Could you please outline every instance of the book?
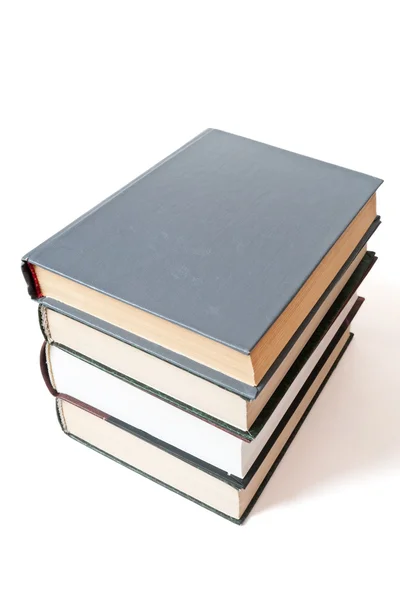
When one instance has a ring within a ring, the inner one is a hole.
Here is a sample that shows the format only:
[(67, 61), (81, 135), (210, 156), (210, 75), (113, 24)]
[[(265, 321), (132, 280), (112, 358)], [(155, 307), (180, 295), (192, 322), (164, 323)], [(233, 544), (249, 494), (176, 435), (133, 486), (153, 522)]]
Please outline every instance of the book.
[(382, 180), (227, 133), (209, 129), (79, 219), (23, 257), (23, 269), (32, 295), (56, 300), (251, 386), (258, 385), (364, 236), (377, 225), (376, 192)]
[(351, 340), (353, 335), (347, 330), (339, 332), (322, 368), (301, 392), (268, 442), (254, 465), (245, 478), (241, 479), (220, 471), (184, 453), (169, 445), (152, 439), (147, 435), (110, 416), (87, 405), (76, 399), (59, 395), (56, 400), (59, 422), (65, 433), (74, 439), (146, 477), (240, 525), (250, 512), (293, 440)]
[(241, 478), (245, 477), (281, 420), (304, 386), (308, 385), (306, 381), (323, 367), (323, 358), (338, 332), (348, 327), (361, 306), (363, 299), (354, 294), (334, 322), (328, 322), (323, 337), (316, 345), (312, 340), (289, 372), (252, 428), (247, 434), (216, 424), (187, 411), (133, 386), (123, 378), (115, 376), (77, 355), (54, 346), (45, 345), (45, 378), (52, 392), (76, 398), (88, 405), (146, 433), (226, 472)]
[(126, 381), (132, 385), (186, 411), (213, 422), (223, 429), (231, 429), (238, 437), (257, 428), (258, 419), (286, 374), (300, 355), (302, 364), (308, 361), (313, 351), (321, 342), (334, 322), (345, 318), (341, 314), (376, 261), (376, 255), (364, 248), (335, 286), (291, 347), (277, 369), (267, 380), (260, 383), (253, 399), (225, 388), (175, 365), (157, 358), (131, 344), (125, 336), (116, 337), (113, 330), (109, 331), (105, 323), (99, 326), (87, 315), (78, 319), (67, 307), (61, 312), (52, 303), (40, 304), (40, 322), (45, 339), (53, 345), (73, 354)]

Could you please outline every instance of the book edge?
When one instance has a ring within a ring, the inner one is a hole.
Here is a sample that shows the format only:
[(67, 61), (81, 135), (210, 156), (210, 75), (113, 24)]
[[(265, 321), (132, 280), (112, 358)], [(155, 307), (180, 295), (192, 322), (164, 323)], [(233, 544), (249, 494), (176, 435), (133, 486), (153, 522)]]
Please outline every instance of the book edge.
[(258, 499), (259, 499), (267, 484), (273, 475), (290, 446), (307, 417), (312, 409), (330, 378), (350, 344), (354, 338), (354, 334), (350, 331), (349, 338), (333, 364), (327, 375), (299, 421), (267, 475), (262, 482), (242, 516), (240, 520), (240, 524), (244, 522), (251, 512)]
[(324, 380), (284, 446), (266, 476), (263, 480), (245, 511), (241, 517), (237, 519), (226, 514), (173, 487), (130, 465), (107, 453), (72, 434), (64, 429), (58, 408), (58, 404), (56, 405), (57, 415), (62, 429), (67, 436), (76, 441), (121, 465), (139, 474), (173, 492), (216, 514), (237, 525), (242, 525), (249, 515), (283, 458), (298, 432), (338, 364), (352, 340), (354, 335), (350, 333), (349, 339), (334, 363), (332, 367)]

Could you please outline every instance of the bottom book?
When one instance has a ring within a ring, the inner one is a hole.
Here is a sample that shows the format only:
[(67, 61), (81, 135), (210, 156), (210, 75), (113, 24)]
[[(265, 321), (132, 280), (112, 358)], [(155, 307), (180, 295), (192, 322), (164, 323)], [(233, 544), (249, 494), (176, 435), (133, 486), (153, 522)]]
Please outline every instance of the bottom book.
[(57, 397), (57, 411), (60, 423), (65, 433), (71, 437), (160, 484), (240, 525), (248, 515), (276, 468), (347, 347), (353, 336), (348, 329), (341, 328), (322, 359), (323, 363), (308, 380), (254, 464), (244, 480), (228, 474), (165, 443), (155, 445), (144, 433), (73, 398), (63, 395)]

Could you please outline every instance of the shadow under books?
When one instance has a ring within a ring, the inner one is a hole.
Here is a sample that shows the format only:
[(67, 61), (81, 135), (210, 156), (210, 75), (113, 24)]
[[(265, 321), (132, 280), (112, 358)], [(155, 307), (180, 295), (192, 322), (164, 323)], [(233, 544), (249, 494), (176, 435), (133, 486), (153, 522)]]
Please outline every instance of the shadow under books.
[(369, 473), (386, 468), (400, 468), (400, 287), (379, 287), (370, 296), (366, 293), (367, 301), (354, 323), (355, 336), (339, 364), (252, 511), (255, 515), (276, 505), (295, 500), (325, 487), (353, 477), (358, 478)]

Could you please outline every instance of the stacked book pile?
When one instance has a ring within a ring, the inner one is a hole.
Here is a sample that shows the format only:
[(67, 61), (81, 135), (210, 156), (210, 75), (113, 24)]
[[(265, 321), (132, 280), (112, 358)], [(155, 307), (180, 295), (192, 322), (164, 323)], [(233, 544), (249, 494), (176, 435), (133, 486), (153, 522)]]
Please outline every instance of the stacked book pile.
[(380, 223), (376, 210), (376, 192), (382, 180), (217, 130), (207, 130), (146, 173), (23, 257), (23, 271), (31, 297), (38, 300), (40, 322), (45, 341), (41, 355), (42, 373), (55, 400), (61, 428), (72, 438), (233, 521), (241, 523), (251, 509), (351, 341), (350, 325), (363, 301), (356, 291), (377, 258), (365, 245)]

